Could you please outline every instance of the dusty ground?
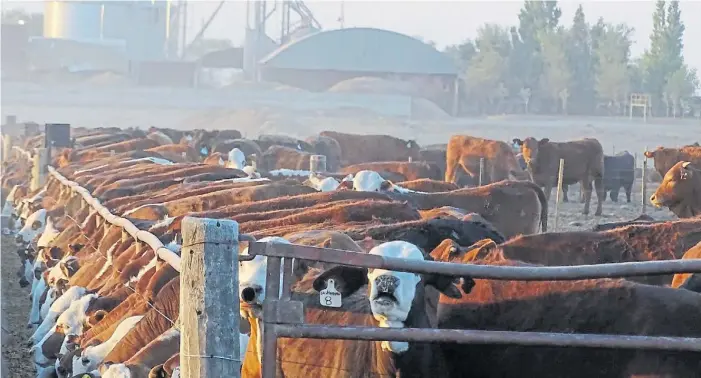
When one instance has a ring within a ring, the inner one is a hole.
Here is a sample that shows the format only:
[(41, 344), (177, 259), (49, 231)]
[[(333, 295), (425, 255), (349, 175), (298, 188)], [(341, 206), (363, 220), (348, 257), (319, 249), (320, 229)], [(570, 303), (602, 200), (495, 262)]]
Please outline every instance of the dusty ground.
[(16, 273), (21, 264), (11, 239), (2, 235), (2, 247), (0, 252), (1, 258), (0, 268), (2, 276), (2, 301), (1, 305), (3, 332), (2, 349), (3, 363), (8, 363), (8, 378), (28, 378), (36, 376), (33, 367), (28, 361), (26, 342), (32, 332), (26, 327), (31, 305), (29, 297), (29, 288), (20, 288)]
[[(603, 205), (603, 214), (599, 217), (593, 216), (596, 206), (596, 194), (592, 194), (590, 216), (585, 216), (581, 213), (585, 205), (578, 201), (580, 194), (578, 185), (571, 186), (568, 193), (569, 203), (560, 203), (558, 217), (558, 228), (555, 227), (555, 192), (554, 188), (549, 203), (549, 215), (548, 222), (550, 231), (567, 231), (590, 230), (597, 224), (631, 220), (642, 214), (642, 207), (641, 195), (642, 189), (641, 180), (639, 178), (634, 184), (630, 203), (626, 202), (625, 195), (621, 190), (617, 203), (612, 202), (608, 196)], [(657, 220), (671, 220), (677, 218), (667, 209), (660, 209), (653, 206), (647, 200), (646, 213)], [(647, 199), (656, 190), (658, 183), (649, 183), (647, 187)]]

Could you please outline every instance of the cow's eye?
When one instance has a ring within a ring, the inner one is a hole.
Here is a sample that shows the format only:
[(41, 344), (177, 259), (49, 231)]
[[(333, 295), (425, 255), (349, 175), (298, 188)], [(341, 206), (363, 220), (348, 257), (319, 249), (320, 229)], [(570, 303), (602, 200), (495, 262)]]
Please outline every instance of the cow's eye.
[(33, 226), (31, 226), (33, 230), (35, 230), (39, 228), (40, 226), (41, 228), (41, 223), (40, 221), (36, 221), (31, 225)]

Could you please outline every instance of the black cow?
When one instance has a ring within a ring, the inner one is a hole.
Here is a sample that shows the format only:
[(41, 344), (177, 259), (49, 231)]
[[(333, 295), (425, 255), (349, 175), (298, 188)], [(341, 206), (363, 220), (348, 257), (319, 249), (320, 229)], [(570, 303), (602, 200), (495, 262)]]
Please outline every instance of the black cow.
[(618, 196), (620, 188), (624, 188), (628, 203), (631, 203), (631, 191), (635, 176), (635, 158), (627, 151), (623, 151), (614, 156), (604, 155), (604, 188), (605, 192), (610, 192), (610, 197), (613, 202), (618, 202)]

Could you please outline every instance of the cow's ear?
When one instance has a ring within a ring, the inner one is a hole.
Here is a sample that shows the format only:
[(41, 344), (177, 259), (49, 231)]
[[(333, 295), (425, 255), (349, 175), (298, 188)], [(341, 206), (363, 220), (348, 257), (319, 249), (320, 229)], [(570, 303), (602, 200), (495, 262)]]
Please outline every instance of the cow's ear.
[(685, 180), (692, 176), (693, 171), (690, 166), (690, 162), (683, 162), (681, 166), (680, 178), (681, 180)]
[(367, 270), (362, 268), (343, 266), (336, 266), (324, 272), (315, 279), (313, 283), (313, 288), (319, 292), (327, 287), (327, 283), (329, 279), (334, 279), (336, 290), (343, 296), (347, 296), (355, 292), (368, 283), (367, 274)]
[(391, 181), (387, 180), (384, 180), (380, 185), (380, 190), (387, 191), (391, 190), (392, 189), (394, 185)]
[(46, 261), (46, 265), (48, 269), (52, 268), (60, 262), (60, 260), (56, 259), (49, 259)]
[(545, 138), (541, 139), (538, 143), (539, 145), (543, 145), (547, 143), (549, 143), (549, 138)]
[(61, 264), (61, 270), (64, 274), (65, 276), (69, 278), (73, 276), (76, 273), (80, 266), (79, 265), (79, 261), (76, 257), (71, 257)]
[(107, 312), (103, 310), (98, 310), (93, 314), (89, 316), (87, 320), (87, 324), (91, 327), (94, 326), (102, 320), (107, 314)]
[[(460, 291), (455, 285), (455, 278), (447, 276), (436, 274), (425, 274), (424, 277), (424, 282), (426, 285), (430, 285), (434, 287), (443, 294), (451, 298), (458, 299), (462, 297), (462, 293)], [(468, 278), (467, 280), (472, 280)]]
[(518, 138), (514, 138), (513, 140), (513, 144), (514, 143), (520, 146), (524, 145), (522, 140)]
[(644, 154), (645, 157), (648, 158), (654, 158), (655, 154), (655, 151), (645, 151)]
[(487, 254), (497, 247), (496, 243), (491, 239), (483, 239), (478, 241), (466, 249), (467, 251), (464, 255), (460, 260), (461, 263), (471, 263), (476, 260), (484, 258)]

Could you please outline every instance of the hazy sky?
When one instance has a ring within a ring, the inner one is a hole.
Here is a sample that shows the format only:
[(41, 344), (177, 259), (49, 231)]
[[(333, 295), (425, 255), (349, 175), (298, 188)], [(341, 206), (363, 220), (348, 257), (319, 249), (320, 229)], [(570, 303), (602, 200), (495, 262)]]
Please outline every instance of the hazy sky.
[[(517, 17), (522, 1), (353, 1), (333, 1), (318, 0), (305, 2), (325, 29), (338, 28), (342, 5), (345, 9), (345, 27), (357, 26), (383, 28), (411, 35), (419, 35), (428, 40), (433, 40), (440, 46), (458, 43), (467, 38), (474, 38), (480, 25), (487, 23), (495, 23), (503, 25), (515, 25), (518, 21)], [(559, 1), (562, 12), (561, 24), (570, 25), (576, 8), (582, 3), (588, 21), (594, 23), (600, 17), (611, 23), (626, 23), (635, 29), (632, 51), (634, 57), (639, 56), (649, 45), (649, 36), (652, 26), (653, 1)], [(227, 1), (205, 34), (206, 37), (231, 39), (236, 45), (242, 41), (246, 18), (246, 1)], [(680, 5), (686, 29), (684, 41), (684, 53), (687, 64), (701, 70), (701, 0), (682, 0)], [(192, 38), (220, 1), (189, 0), (189, 37)], [(279, 35), (279, 16), (274, 15), (269, 23), (268, 32), (273, 38)], [(44, 8), (40, 1), (22, 2), (23, 7), (40, 12)], [(12, 7), (12, 1), (3, 1), (3, 8)], [(274, 1), (268, 1), (269, 10), (273, 5)]]

